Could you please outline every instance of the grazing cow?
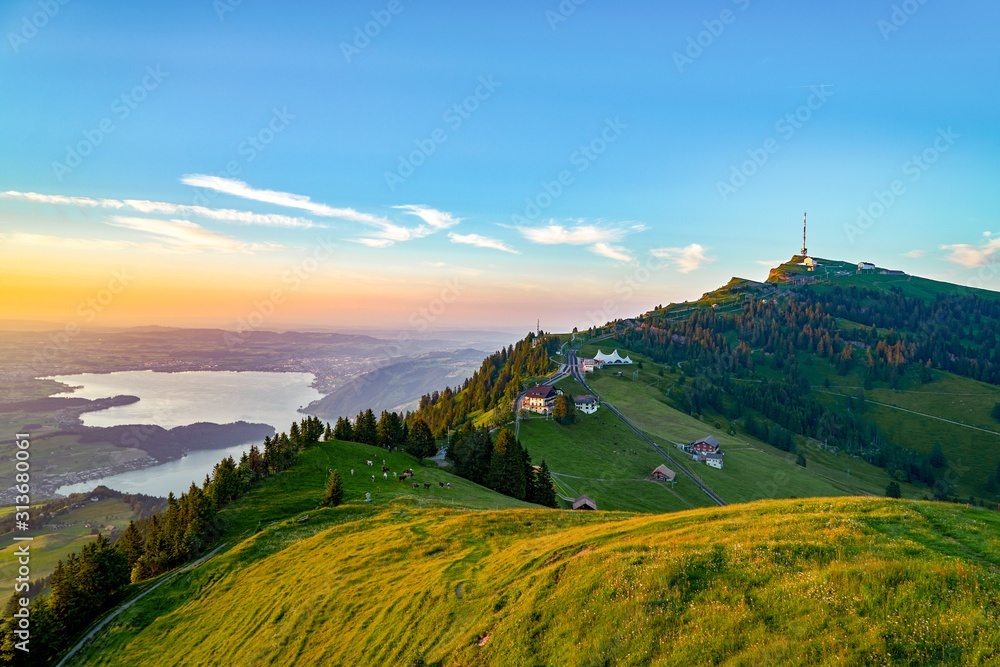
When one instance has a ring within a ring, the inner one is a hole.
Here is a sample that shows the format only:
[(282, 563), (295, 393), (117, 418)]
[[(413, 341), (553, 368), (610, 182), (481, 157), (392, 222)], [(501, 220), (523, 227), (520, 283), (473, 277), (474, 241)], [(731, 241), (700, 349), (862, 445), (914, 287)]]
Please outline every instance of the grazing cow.
[(442, 487), (442, 489), (445, 485), (445, 483), (441, 481), (438, 482), (439, 486), (440, 487)]
[(451, 487), (451, 485), (449, 481), (446, 485), (446, 488), (450, 489)]
[(430, 489), (432, 485), (431, 483), (424, 483), (424, 488), (426, 489)]
[(371, 480), (374, 484), (375, 480), (375, 476), (373, 474), (371, 477)]
[(420, 487), (419, 483), (413, 483), (412, 485), (414, 489), (419, 489)]
[(387, 478), (387, 473), (385, 472), (383, 472), (383, 479), (386, 480)]
[(353, 467), (350, 471), (350, 473), (353, 477), (354, 473), (354, 471)]

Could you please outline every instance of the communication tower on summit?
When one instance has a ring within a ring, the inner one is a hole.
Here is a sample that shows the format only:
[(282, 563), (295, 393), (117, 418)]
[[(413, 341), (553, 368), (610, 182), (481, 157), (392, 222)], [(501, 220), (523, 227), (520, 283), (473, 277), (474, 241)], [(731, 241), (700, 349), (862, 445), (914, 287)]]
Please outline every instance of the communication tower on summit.
[(807, 213), (804, 213), (803, 226), (803, 238), (801, 254), (804, 257), (808, 256), (806, 240), (807, 222)]

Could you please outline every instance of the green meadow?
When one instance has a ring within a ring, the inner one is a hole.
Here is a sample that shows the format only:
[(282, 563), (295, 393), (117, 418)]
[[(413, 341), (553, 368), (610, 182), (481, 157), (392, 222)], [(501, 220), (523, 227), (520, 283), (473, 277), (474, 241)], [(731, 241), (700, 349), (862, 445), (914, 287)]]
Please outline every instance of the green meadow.
[(69, 663), (73, 665), (441, 665), (519, 665), (862, 664), (990, 664), (1000, 659), (1000, 514), (953, 505), (865, 498), (783, 500), (658, 515), (547, 510), (477, 511), (432, 506), (412, 496), (399, 496), (376, 508), (354, 501), (335, 509), (309, 510), (309, 522), (279, 521), (160, 587), (117, 618)]

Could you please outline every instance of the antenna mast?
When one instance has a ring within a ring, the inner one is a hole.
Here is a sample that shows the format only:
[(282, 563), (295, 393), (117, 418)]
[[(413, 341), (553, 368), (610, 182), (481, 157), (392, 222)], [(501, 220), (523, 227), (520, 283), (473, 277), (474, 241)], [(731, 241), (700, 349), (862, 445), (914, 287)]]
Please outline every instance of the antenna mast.
[(807, 218), (807, 213), (804, 213), (803, 226), (803, 241), (802, 245), (801, 254), (804, 258), (808, 254), (806, 244)]

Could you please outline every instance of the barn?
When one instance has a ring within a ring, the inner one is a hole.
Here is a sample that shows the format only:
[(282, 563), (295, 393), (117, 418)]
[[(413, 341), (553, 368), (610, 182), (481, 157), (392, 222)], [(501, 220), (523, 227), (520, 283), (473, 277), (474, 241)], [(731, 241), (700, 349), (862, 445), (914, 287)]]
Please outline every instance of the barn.
[(660, 464), (651, 474), (652, 479), (659, 481), (671, 482), (675, 481), (676, 473), (665, 466), (666, 465)]

